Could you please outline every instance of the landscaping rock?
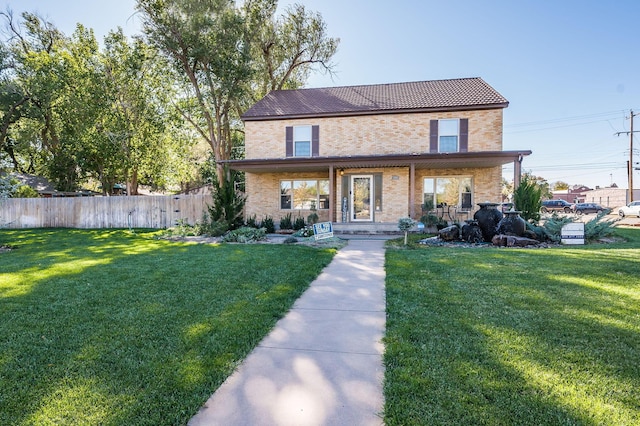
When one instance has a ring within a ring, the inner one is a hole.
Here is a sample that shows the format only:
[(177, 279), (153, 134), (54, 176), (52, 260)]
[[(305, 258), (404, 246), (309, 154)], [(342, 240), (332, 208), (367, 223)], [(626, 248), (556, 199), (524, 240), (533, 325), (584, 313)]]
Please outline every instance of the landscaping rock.
[(459, 233), (460, 231), (458, 227), (459, 226), (453, 225), (440, 230), (438, 234), (439, 238), (445, 241), (454, 241), (459, 239)]
[(515, 247), (536, 246), (540, 244), (538, 240), (522, 237), (515, 236), (509, 235), (499, 234), (492, 237), (492, 243), (497, 246)]

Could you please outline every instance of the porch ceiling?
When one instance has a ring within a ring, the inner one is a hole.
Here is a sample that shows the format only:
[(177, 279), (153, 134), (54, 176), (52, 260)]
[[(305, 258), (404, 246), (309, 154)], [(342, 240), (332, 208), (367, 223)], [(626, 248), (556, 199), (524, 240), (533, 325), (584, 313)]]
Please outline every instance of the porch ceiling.
[(471, 168), (485, 168), (499, 166), (520, 160), (531, 153), (530, 149), (523, 151), (504, 151), (424, 154), (397, 154), (364, 156), (289, 158), (261, 159), (229, 160), (220, 162), (235, 170), (256, 173), (291, 172), (305, 172), (328, 171), (331, 166), (336, 169), (410, 167), (413, 163), (416, 169)]

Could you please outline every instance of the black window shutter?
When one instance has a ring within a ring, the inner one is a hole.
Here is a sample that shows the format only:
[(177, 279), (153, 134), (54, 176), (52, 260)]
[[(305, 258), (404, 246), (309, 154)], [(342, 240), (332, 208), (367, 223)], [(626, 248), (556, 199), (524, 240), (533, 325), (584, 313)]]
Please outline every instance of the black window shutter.
[(312, 128), (312, 156), (315, 157), (319, 156), (319, 126), (317, 125), (313, 125)]
[(459, 150), (461, 152), (468, 152), (468, 119), (466, 118), (462, 118), (464, 119), (460, 119), (459, 124), (460, 128), (459, 129), (459, 135), (460, 139)]
[(432, 153), (437, 153), (438, 151), (438, 120), (430, 120), (430, 145), (429, 152)]
[(287, 126), (286, 129), (286, 157), (292, 157), (294, 153), (293, 150), (293, 127), (291, 126)]

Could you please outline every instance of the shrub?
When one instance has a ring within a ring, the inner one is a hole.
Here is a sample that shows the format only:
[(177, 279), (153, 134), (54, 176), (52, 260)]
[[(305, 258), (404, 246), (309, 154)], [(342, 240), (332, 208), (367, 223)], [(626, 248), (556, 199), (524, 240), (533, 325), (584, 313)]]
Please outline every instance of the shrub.
[(222, 235), (230, 229), (226, 221), (215, 221), (211, 220), (209, 214), (205, 212), (202, 219), (201, 223), (197, 224), (195, 231), (195, 235), (207, 235), (217, 237)]
[(247, 243), (259, 241), (266, 239), (266, 233), (264, 228), (259, 229), (248, 227), (242, 227), (230, 231), (223, 236), (222, 241), (226, 242), (230, 242)]
[(404, 237), (404, 244), (407, 245), (407, 235), (408, 231), (417, 223), (412, 218), (408, 217), (404, 217), (399, 219), (398, 224), (399, 229), (405, 234)]
[(256, 215), (252, 215), (254, 216), (249, 217), (246, 222), (246, 226), (254, 228), (260, 228), (259, 224), (257, 222)]
[(542, 228), (545, 236), (549, 239), (553, 241), (557, 242), (561, 240), (561, 233), (562, 227), (566, 225), (575, 221), (575, 218), (568, 216), (560, 216), (556, 213), (553, 213), (544, 223)]
[(534, 178), (527, 174), (522, 176), (520, 184), (514, 192), (514, 203), (517, 210), (521, 211), (520, 216), (527, 221), (537, 223), (540, 219), (540, 210), (541, 206), (542, 190), (536, 182)]
[(275, 225), (273, 220), (274, 219), (269, 216), (267, 216), (262, 222), (260, 228), (265, 228), (267, 233), (275, 233)]
[(293, 227), (294, 230), (300, 230), (306, 227), (305, 219), (300, 216), (298, 216), (295, 220)]
[(220, 182), (219, 177), (214, 179), (213, 186), (213, 205), (208, 207), (208, 213), (212, 222), (225, 222), (228, 229), (234, 229), (242, 225), (242, 213), (246, 199), (247, 198), (235, 189), (235, 184), (236, 172), (230, 172), (228, 179), (223, 178)]
[(602, 212), (593, 219), (586, 223), (585, 224), (585, 237), (588, 241), (592, 241), (611, 235), (614, 231), (614, 227), (616, 222), (621, 219), (616, 219), (602, 220), (607, 216), (606, 212)]
[(318, 214), (314, 211), (314, 212), (313, 212), (307, 216), (307, 220), (308, 224), (314, 224), (318, 222), (319, 218)]
[(314, 236), (314, 233), (313, 226), (305, 226), (305, 227), (298, 230), (293, 235), (293, 236), (300, 237), (309, 237)]
[(37, 191), (31, 187), (27, 185), (22, 185), (17, 188), (17, 190), (13, 193), (12, 197), (15, 198), (35, 198), (39, 197), (39, 195)]
[(293, 224), (291, 216), (291, 213), (288, 213), (287, 215), (280, 219), (280, 228), (281, 230), (288, 229), (293, 229)]

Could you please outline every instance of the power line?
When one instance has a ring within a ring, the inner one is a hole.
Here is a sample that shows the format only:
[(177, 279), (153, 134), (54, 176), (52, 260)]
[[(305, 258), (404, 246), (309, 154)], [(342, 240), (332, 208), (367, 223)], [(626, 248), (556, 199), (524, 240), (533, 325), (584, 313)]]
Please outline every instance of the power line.
[[(544, 120), (504, 125), (505, 130), (505, 134), (513, 134), (534, 132), (561, 128), (581, 126), (602, 122), (607, 122), (612, 129), (616, 130), (611, 123), (610, 120), (614, 118), (620, 118), (620, 114), (624, 114), (624, 110), (590, 114), (586, 115)], [(522, 128), (522, 130), (508, 130), (514, 128)], [(538, 127), (536, 128), (525, 129), (528, 127)], [(580, 121), (582, 122), (575, 123), (575, 121)]]
[(616, 115), (623, 114), (627, 111), (625, 110), (616, 110), (616, 111), (597, 113), (585, 115), (543, 120), (505, 125), (504, 127), (520, 127), (535, 126), (547, 124), (552, 124), (560, 122), (580, 120), (599, 117)]

